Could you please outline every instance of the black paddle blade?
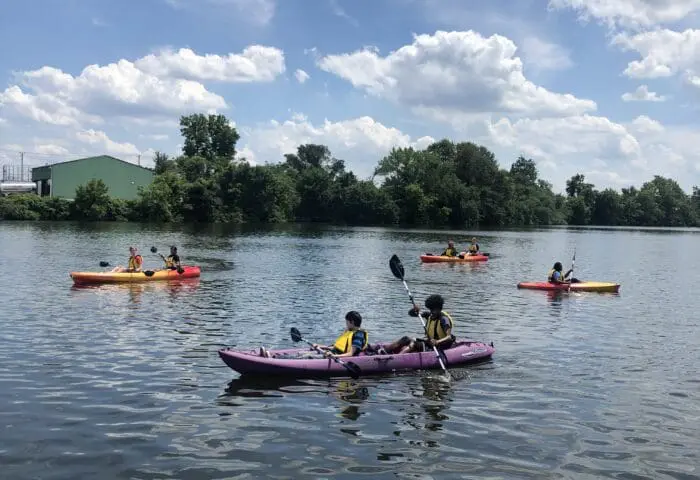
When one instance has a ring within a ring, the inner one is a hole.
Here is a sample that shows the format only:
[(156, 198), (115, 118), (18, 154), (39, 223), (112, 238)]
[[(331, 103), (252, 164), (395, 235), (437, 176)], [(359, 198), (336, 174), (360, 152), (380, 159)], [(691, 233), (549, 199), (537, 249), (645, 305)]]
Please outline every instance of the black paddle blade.
[(398, 256), (394, 254), (391, 258), (389, 263), (391, 271), (396, 278), (403, 280), (404, 278), (404, 268)]
[(145, 275), (145, 276), (149, 277), (153, 276), (155, 272), (153, 271), (147, 270), (143, 272)]
[(109, 262), (104, 261), (100, 261), (102, 262), (99, 262), (100, 267), (108, 267), (110, 265)]
[(298, 329), (294, 327), (293, 326), (290, 330), (290, 334), (292, 339), (294, 342), (298, 342), (302, 340), (302, 337)]
[(155, 246), (152, 246), (150, 249), (151, 252), (153, 253), (157, 253), (158, 250), (157, 249)]
[(352, 362), (344, 362), (344, 365), (346, 369), (350, 372), (350, 376), (354, 379), (358, 379), (361, 373), (361, 371), (360, 367), (356, 364)]
[(177, 270), (178, 274), (182, 275), (185, 271), (182, 267), (178, 267)]

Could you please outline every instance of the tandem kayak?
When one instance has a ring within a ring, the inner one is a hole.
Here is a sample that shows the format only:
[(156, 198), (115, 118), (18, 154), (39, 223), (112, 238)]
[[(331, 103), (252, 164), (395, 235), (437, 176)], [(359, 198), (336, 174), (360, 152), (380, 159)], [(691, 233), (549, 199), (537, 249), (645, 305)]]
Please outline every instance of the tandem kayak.
[(454, 257), (430, 254), (427, 253), (419, 257), (423, 263), (454, 263), (475, 262), (488, 261), (489, 257), (485, 255), (471, 255), (473, 256), (465, 255), (462, 257), (456, 256)]
[[(227, 366), (243, 375), (273, 375), (293, 377), (311, 377), (348, 376), (349, 374), (345, 367), (328, 358), (274, 358), (275, 354), (290, 357), (307, 354), (315, 355), (307, 349), (268, 350), (273, 358), (262, 357), (258, 350), (244, 351), (225, 348), (217, 352)], [(442, 369), (433, 350), (426, 352), (420, 352), (401, 354), (363, 354), (349, 358), (341, 358), (345, 361), (351, 361), (359, 367), (362, 375), (414, 370)], [(447, 368), (485, 361), (491, 357), (495, 350), (492, 343), (488, 344), (458, 338), (453, 347), (444, 351)], [(383, 344), (376, 344), (374, 348), (379, 348)]]
[[(620, 284), (611, 282), (602, 282), (582, 281), (584, 282), (572, 283), (570, 286), (570, 290), (576, 292), (608, 292), (617, 293), (620, 288)], [(547, 282), (522, 282), (517, 285), (518, 288), (526, 289), (552, 291), (569, 291), (569, 285), (565, 285)]]
[(158, 281), (166, 281), (200, 277), (200, 266), (183, 266), (180, 274), (177, 270), (165, 269), (128, 273), (126, 272), (71, 272), (70, 276), (76, 284), (120, 283)]

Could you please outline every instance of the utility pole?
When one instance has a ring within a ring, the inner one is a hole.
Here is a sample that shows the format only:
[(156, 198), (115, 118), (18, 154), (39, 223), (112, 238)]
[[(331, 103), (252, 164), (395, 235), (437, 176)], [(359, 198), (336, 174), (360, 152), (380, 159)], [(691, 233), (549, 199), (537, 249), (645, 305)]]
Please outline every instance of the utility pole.
[(20, 180), (22, 182), (24, 181), (23, 177), (24, 169), (23, 164), (24, 156), (24, 152), (20, 152), (21, 167), (20, 176), (21, 177)]
[(138, 165), (141, 166), (141, 154), (138, 154)]

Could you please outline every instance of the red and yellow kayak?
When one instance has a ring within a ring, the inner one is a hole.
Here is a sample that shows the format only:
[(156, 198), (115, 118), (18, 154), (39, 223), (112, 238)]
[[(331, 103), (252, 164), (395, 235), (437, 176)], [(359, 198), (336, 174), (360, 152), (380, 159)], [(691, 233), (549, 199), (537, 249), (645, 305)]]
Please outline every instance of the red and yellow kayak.
[[(570, 288), (571, 292), (604, 292), (617, 293), (620, 288), (620, 284), (612, 282), (602, 282), (585, 281), (577, 283), (571, 283)], [(546, 282), (521, 282), (517, 284), (517, 288), (526, 289), (552, 291), (567, 291), (569, 290), (569, 285)]]
[(465, 255), (461, 258), (457, 256), (455, 257), (446, 256), (429, 254), (425, 254), (420, 256), (421, 261), (424, 263), (454, 263), (477, 262), (488, 261), (489, 257), (485, 255), (472, 255), (474, 256)]
[(135, 273), (117, 272), (71, 272), (70, 276), (76, 284), (120, 283), (136, 282), (165, 281), (193, 278), (199, 277), (201, 272), (199, 266), (182, 266), (182, 274), (175, 270), (168, 269), (150, 270)]

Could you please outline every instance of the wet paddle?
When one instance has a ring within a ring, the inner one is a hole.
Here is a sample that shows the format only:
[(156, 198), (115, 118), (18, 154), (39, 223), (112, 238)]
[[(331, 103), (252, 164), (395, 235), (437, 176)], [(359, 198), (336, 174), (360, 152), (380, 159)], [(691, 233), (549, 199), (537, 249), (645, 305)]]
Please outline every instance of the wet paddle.
[[(405, 280), (405, 273), (404, 268), (398, 256), (394, 254), (389, 261), (391, 271), (396, 278), (401, 280), (409, 296), (409, 298), (415, 308), (418, 308), (411, 293)], [(438, 360), (446, 376), (450, 379), (450, 374), (447, 370), (440, 354), (437, 348), (433, 345), (433, 349)], [(426, 324), (420, 312), (418, 316), (419, 317), (423, 326), (426, 336), (429, 337)]]
[[(329, 357), (337, 363), (342, 365), (349, 371), (350, 375), (353, 379), (358, 379), (361, 372), (360, 367), (356, 364), (352, 362), (346, 362), (340, 359), (336, 356), (329, 353)], [(326, 353), (321, 348), (315, 347), (313, 343), (303, 338), (300, 333), (299, 330), (294, 327), (292, 327), (290, 331), (291, 337), (294, 342), (302, 341), (308, 344), (315, 350), (319, 353), (324, 354)]]
[(576, 248), (575, 248), (572, 260), (571, 275), (568, 286), (567, 293), (570, 293), (571, 287), (571, 281), (573, 280), (574, 276), (574, 268), (575, 262)]

